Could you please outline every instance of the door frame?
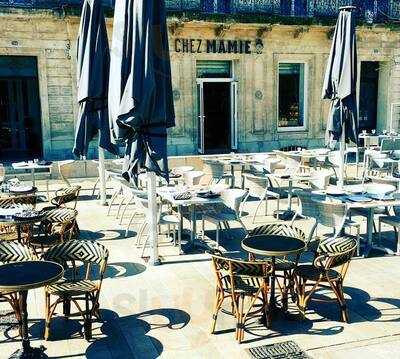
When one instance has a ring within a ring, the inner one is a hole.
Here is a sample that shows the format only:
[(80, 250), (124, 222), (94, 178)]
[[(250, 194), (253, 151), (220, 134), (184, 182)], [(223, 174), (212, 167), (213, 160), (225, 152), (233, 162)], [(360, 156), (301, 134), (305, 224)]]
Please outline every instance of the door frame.
[[(204, 83), (230, 83), (230, 103), (231, 111), (230, 115), (231, 117), (230, 121), (231, 141), (231, 149), (236, 151), (237, 147), (237, 141), (238, 135), (237, 131), (238, 127), (238, 112), (237, 108), (238, 98), (238, 81), (233, 77), (228, 78), (196, 78), (196, 85), (198, 90), (197, 95), (197, 114), (198, 122), (197, 120), (198, 132), (197, 144), (199, 154), (204, 154), (205, 150), (204, 133), (204, 124), (205, 120), (204, 116)], [(231, 98), (234, 96), (235, 98)]]

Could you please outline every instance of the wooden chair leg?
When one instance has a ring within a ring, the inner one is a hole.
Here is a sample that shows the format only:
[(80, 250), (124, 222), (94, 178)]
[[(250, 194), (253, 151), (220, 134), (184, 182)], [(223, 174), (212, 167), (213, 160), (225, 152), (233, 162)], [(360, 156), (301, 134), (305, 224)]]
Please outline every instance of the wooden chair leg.
[(89, 300), (89, 293), (85, 294), (85, 307), (84, 326), (84, 336), (86, 340), (90, 340), (92, 337), (92, 322), (91, 313), (89, 305), (90, 298)]
[(349, 322), (349, 318), (348, 313), (346, 302), (344, 296), (342, 283), (338, 281), (339, 282), (330, 282), (330, 285), (337, 298), (341, 313), (341, 317), (342, 321), (347, 323)]
[(68, 298), (64, 298), (63, 301), (63, 313), (66, 319), (68, 319), (70, 315), (71, 306), (71, 302)]
[(212, 335), (215, 331), (216, 323), (218, 314), (223, 302), (223, 293), (219, 290), (217, 288), (216, 293), (215, 302), (213, 314), (212, 316), (211, 333)]
[(216, 246), (217, 250), (219, 248), (219, 244), (220, 230), (220, 223), (217, 223), (216, 228)]
[(46, 292), (45, 297), (45, 328), (44, 339), (47, 341), (49, 339), (50, 333), (50, 323), (51, 319), (50, 308), (50, 294), (49, 296)]
[(239, 344), (243, 341), (244, 337), (244, 304), (245, 296), (243, 295), (242, 294), (239, 298), (239, 305), (238, 305), (240, 313), (239, 312), (238, 329), (238, 340)]
[(301, 277), (295, 276), (294, 278), (296, 286), (297, 298), (297, 305), (302, 316), (305, 317), (306, 305), (306, 292), (305, 294), (306, 286), (306, 280)]

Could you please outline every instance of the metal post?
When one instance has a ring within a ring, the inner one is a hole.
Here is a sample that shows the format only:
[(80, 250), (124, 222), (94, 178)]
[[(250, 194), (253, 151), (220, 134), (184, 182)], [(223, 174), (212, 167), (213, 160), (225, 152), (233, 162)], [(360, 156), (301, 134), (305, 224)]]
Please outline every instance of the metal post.
[(158, 243), (157, 222), (157, 218), (158, 214), (157, 211), (156, 188), (156, 176), (155, 172), (149, 171), (147, 174), (147, 181), (148, 203), (148, 216), (147, 220), (149, 225), (149, 237), (152, 248), (150, 263), (153, 265), (159, 265), (160, 261), (158, 253)]
[(100, 201), (101, 205), (107, 205), (106, 196), (106, 191), (105, 164), (105, 156), (104, 149), (100, 147), (98, 148), (99, 162), (98, 170), (99, 172), (100, 192)]
[(340, 154), (339, 183), (339, 188), (343, 188), (344, 183), (345, 171), (345, 133), (346, 129), (345, 124), (343, 121), (343, 116), (342, 112), (343, 110), (341, 106), (340, 114), (342, 126), (342, 131), (340, 143)]

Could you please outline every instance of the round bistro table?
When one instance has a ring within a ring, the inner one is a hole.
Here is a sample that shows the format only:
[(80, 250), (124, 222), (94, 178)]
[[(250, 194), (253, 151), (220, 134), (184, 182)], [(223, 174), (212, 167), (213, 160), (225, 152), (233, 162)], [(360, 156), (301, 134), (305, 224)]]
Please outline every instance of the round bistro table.
[(242, 248), (246, 251), (253, 254), (267, 257), (271, 257), (273, 268), (271, 276), (271, 289), (270, 302), (269, 306), (272, 313), (276, 310), (275, 285), (275, 267), (276, 257), (281, 257), (298, 254), (305, 249), (305, 243), (298, 238), (276, 235), (256, 235), (246, 237), (242, 242)]
[(13, 217), (9, 218), (0, 218), (0, 227), (3, 223), (3, 225), (15, 226), (17, 230), (17, 239), (20, 243), (21, 241), (21, 227), (29, 225), (31, 226), (37, 223), (41, 222), (46, 218), (46, 214), (44, 213), (41, 215), (33, 218), (19, 219)]
[(34, 348), (30, 346), (30, 342), (28, 336), (28, 324), (27, 301), (28, 290), (34, 289), (48, 285), (58, 280), (62, 277), (64, 271), (62, 266), (54, 262), (44, 261), (25, 261), (6, 264), (0, 266), (0, 291), (15, 292), (19, 292), (19, 303), (21, 315), (21, 324), (22, 348), (11, 355), (10, 359), (19, 358), (42, 358), (43, 354), (44, 348)]

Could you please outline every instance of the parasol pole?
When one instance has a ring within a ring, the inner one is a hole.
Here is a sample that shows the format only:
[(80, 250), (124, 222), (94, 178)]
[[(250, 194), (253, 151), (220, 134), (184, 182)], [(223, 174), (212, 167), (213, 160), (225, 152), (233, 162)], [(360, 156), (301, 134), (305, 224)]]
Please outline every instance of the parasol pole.
[(107, 205), (106, 196), (106, 185), (105, 164), (105, 152), (103, 148), (99, 147), (98, 148), (99, 165), (98, 169), (99, 173), (100, 193), (100, 204), (104, 206)]
[(160, 261), (158, 253), (157, 213), (156, 184), (156, 175), (154, 171), (147, 171), (147, 181), (148, 203), (148, 215), (149, 233), (149, 237), (152, 248), (150, 263), (153, 265), (159, 265)]
[(343, 121), (343, 113), (342, 103), (341, 105), (340, 116), (340, 120), (342, 124), (342, 131), (340, 143), (340, 162), (339, 167), (340, 165), (339, 172), (339, 188), (343, 189), (345, 174), (345, 130), (346, 132), (345, 124)]

